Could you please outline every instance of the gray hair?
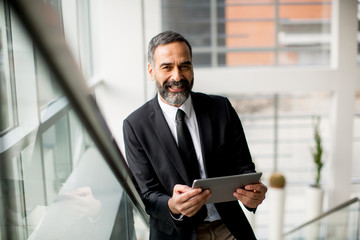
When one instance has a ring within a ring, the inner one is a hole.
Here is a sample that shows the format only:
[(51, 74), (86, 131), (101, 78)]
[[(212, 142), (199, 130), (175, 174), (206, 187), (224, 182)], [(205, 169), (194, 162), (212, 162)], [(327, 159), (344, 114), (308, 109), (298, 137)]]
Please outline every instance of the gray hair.
[(155, 50), (158, 46), (175, 42), (185, 42), (189, 49), (190, 53), (190, 57), (192, 57), (192, 49), (190, 43), (180, 34), (176, 32), (172, 31), (165, 31), (153, 37), (149, 43), (148, 50), (148, 61), (152, 66), (153, 64), (154, 59), (154, 54)]

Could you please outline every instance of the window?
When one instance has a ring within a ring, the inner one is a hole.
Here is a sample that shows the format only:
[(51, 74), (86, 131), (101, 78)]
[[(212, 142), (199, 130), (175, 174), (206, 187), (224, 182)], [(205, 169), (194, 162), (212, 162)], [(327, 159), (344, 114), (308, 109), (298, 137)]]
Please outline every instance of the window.
[(70, 174), (72, 169), (71, 158), (71, 149), (69, 131), (69, 127), (68, 116), (66, 115), (58, 119), (56, 123), (48, 129), (42, 135), (42, 155), (44, 163), (44, 169), (46, 188), (46, 198), (49, 203), (53, 202), (58, 194), (61, 188)]
[(0, 135), (4, 134), (8, 130), (16, 125), (16, 117), (15, 92), (14, 84), (13, 67), (12, 42), (11, 31), (11, 25), (10, 21), (9, 10), (3, 2), (0, 2), (0, 92), (1, 96), (0, 101)]
[(178, 1), (164, 0), (162, 4), (163, 16), (163, 30), (174, 30), (184, 34), (194, 48), (194, 63), (198, 66), (254, 66), (295, 65), (329, 65), (330, 53), (330, 34), (331, 0), (314, 1), (304, 0), (295, 1), (285, 0), (208, 0), (196, 1), (184, 0)]
[[(37, 49), (35, 49), (35, 61), (37, 81), (38, 91), (38, 101), (39, 109), (43, 110), (50, 104), (57, 100), (61, 95), (61, 94), (54, 75), (50, 72), (48, 70), (45, 66), (44, 58), (39, 54)], [(62, 20), (62, 13), (61, 0), (46, 0), (47, 3), (54, 9)]]
[[(141, 217), (134, 209), (131, 201), (99, 151), (62, 90), (58, 85), (55, 76), (38, 50), (34, 48), (33, 43), (15, 15), (5, 9), (0, 0), (0, 26), (1, 120), (0, 132), (4, 133), (0, 138), (0, 239), (88, 239), (136, 239), (136, 234), (146, 239), (147, 228), (141, 221)], [(63, 24), (65, 28), (76, 29), (76, 33), (85, 35), (76, 37), (76, 41), (81, 47), (80, 61), (83, 71), (91, 74), (90, 30), (89, 23), (89, 8), (88, 1), (66, 1), (79, 7), (77, 11), (67, 8), (77, 22), (70, 26)], [(61, 15), (63, 4), (60, 0), (49, 0), (48, 3), (52, 4)], [(15, 98), (13, 85), (17, 87), (17, 108), (12, 99)], [(18, 115), (18, 124), (14, 128), (15, 122), (15, 111)]]
[(60, 91), (54, 75), (50, 72), (48, 70), (45, 66), (45, 64), (43, 58), (39, 55), (37, 50), (35, 48), (35, 57), (36, 73), (38, 92), (38, 103), (39, 109), (43, 110), (52, 103), (58, 99), (62, 95)]
[(90, 20), (90, 5), (88, 0), (84, 0), (86, 1), (78, 1), (78, 11), (79, 25), (78, 29), (79, 41), (79, 51), (81, 68), (87, 80), (88, 79), (93, 75), (92, 55), (92, 53), (91, 46), (92, 48), (91, 35), (91, 25), (89, 24)]
[[(63, 19), (62, 12), (62, 0), (43, 0), (47, 3), (54, 9), (61, 19), (62, 17)], [(61, 24), (63, 25), (62, 22)]]

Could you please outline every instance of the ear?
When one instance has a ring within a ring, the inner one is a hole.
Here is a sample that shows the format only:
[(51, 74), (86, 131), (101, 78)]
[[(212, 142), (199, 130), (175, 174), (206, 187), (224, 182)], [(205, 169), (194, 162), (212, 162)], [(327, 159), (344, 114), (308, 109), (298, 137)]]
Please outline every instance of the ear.
[(149, 63), (148, 64), (148, 73), (151, 80), (152, 81), (154, 81), (154, 74), (152, 65)]

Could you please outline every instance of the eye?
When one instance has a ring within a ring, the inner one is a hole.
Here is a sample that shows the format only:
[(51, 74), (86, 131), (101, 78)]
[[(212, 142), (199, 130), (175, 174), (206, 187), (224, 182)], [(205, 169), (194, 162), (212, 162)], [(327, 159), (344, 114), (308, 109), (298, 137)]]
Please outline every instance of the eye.
[(180, 67), (182, 70), (190, 70), (191, 68), (191, 66), (189, 65), (184, 65)]
[(165, 65), (160, 68), (163, 70), (170, 70), (171, 68), (171, 66), (167, 65)]

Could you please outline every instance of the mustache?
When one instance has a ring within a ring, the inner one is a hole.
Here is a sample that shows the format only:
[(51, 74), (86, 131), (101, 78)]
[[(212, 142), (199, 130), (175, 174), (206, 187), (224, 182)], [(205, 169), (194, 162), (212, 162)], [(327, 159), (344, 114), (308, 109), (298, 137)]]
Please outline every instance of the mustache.
[(179, 81), (172, 81), (174, 80), (164, 82), (163, 87), (167, 88), (168, 87), (184, 87), (188, 88), (189, 86), (189, 82), (183, 79)]

